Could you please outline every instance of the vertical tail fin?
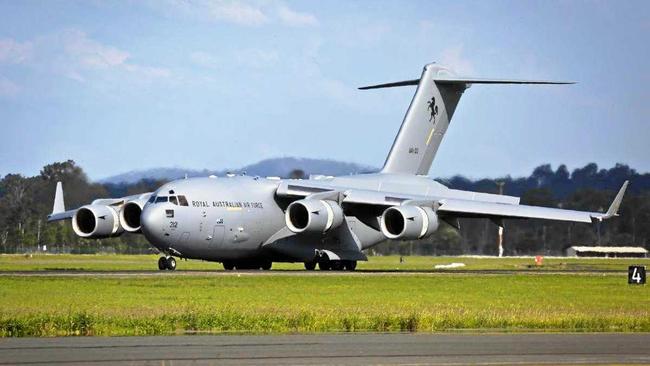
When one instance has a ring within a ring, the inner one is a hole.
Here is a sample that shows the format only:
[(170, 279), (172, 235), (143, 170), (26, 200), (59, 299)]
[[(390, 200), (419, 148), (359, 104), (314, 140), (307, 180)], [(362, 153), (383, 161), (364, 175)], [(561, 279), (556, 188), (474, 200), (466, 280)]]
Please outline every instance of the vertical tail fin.
[(432, 63), (425, 66), (420, 79), (362, 87), (361, 90), (412, 85), (417, 85), (416, 91), (381, 172), (390, 173), (427, 175), (452, 118), (458, 103), (464, 91), (472, 84), (567, 84), (567, 82), (537, 81), (493, 79), (458, 78), (449, 68)]
[(452, 76), (451, 71), (436, 64), (428, 64), (424, 68), (421, 78), (417, 80), (412, 80), (400, 85), (385, 84), (378, 87), (409, 85), (417, 85), (417, 89), (381, 172), (386, 173), (395, 173), (424, 175), (428, 174), (430, 167), (448, 126), (457, 104), (467, 85), (463, 84), (437, 85), (435, 79), (442, 76)]

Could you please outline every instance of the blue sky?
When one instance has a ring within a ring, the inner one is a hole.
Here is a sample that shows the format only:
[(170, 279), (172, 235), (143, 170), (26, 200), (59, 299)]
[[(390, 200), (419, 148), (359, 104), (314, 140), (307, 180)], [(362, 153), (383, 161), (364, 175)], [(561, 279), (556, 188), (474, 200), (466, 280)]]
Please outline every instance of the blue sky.
[(357, 86), (419, 77), (423, 65), (434, 60), (470, 76), (576, 80), (575, 86), (474, 86), (466, 92), (430, 171), (433, 177), (461, 174), (471, 177), (528, 174), (541, 163), (567, 164), (570, 169), (594, 161), (605, 168), (622, 161), (642, 171), (650, 171), (650, 102), (648, 61), (650, 54), (650, 1), (362, 1), (174, 1), (26, 1), (0, 0), (0, 176), (9, 173), (36, 174), (44, 164), (74, 158), (94, 180), (134, 169), (173, 166), (216, 169), (237, 167), (266, 158), (284, 156), (329, 158), (381, 167), (415, 89), (409, 87), (361, 92)]

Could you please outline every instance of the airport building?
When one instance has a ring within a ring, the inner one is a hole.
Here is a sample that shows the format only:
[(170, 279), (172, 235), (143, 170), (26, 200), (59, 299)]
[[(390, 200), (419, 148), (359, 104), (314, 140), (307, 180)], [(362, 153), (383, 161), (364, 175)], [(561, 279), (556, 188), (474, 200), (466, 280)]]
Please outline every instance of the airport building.
[(648, 255), (648, 250), (642, 247), (619, 246), (572, 246), (566, 249), (566, 256), (583, 257), (609, 257), (614, 258), (621, 257), (642, 258), (646, 258)]

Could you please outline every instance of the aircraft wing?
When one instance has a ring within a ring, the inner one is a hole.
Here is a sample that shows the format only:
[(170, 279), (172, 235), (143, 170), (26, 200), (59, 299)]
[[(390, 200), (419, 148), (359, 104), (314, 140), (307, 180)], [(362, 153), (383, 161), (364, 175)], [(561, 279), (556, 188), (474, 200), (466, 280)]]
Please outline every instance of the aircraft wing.
[(59, 221), (61, 220), (72, 219), (75, 214), (77, 210), (78, 209), (73, 209), (75, 210), (70, 210), (62, 212), (53, 212), (52, 214), (48, 215), (47, 220), (49, 222)]
[[(65, 210), (65, 206), (63, 194), (62, 182), (57, 182), (53, 207), (51, 214), (48, 215), (47, 220), (49, 222), (64, 220), (73, 218), (78, 209)], [(119, 208), (122, 205), (131, 200), (138, 199), (148, 199), (152, 193), (148, 192), (142, 194), (138, 194), (120, 198), (103, 198), (92, 201), (91, 205), (96, 205), (115, 206)]]
[(606, 213), (580, 211), (523, 205), (517, 205), (498, 203), (452, 199), (443, 199), (438, 201), (439, 205), (437, 212), (441, 214), (448, 214), (455, 217), (478, 217), (501, 218), (517, 218), (522, 219), (527, 218), (590, 223), (594, 221), (601, 221), (618, 215), (618, 210), (626, 189), (629, 183), (627, 180), (621, 188)]
[(540, 219), (589, 223), (608, 219), (616, 215), (629, 181), (624, 183), (606, 213), (571, 210), (523, 205), (518, 204), (518, 199), (513, 201), (514, 197), (476, 193), (472, 195), (473, 199), (468, 199), (445, 197), (438, 198), (426, 196), (391, 194), (375, 191), (354, 189), (340, 190), (313, 182), (306, 181), (280, 185), (276, 194), (283, 196), (314, 197), (330, 193), (339, 192), (342, 196), (341, 203), (349, 205), (361, 205), (373, 207), (379, 212), (388, 207), (402, 205), (420, 205), (432, 207), (437, 207), (436, 212), (442, 217), (460, 218), (464, 217), (485, 218)]
[(600, 219), (605, 218), (603, 213), (588, 212), (522, 205), (515, 205), (450, 199), (444, 199), (438, 202), (440, 205), (436, 212), (441, 215), (449, 215), (455, 217), (477, 217), (527, 219), (527, 218), (590, 223), (594, 219)]

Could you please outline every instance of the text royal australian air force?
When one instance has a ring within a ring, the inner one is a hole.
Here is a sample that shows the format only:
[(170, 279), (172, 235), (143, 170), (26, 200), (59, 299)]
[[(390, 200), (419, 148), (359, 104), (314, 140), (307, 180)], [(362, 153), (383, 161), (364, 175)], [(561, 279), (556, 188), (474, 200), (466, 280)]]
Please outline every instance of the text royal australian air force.
[(263, 203), (258, 201), (211, 201), (211, 202), (203, 200), (204, 201), (195, 201), (191, 201), (193, 207), (200, 207), (204, 208), (211, 207), (222, 208), (241, 209), (245, 208), (258, 209), (263, 209)]

